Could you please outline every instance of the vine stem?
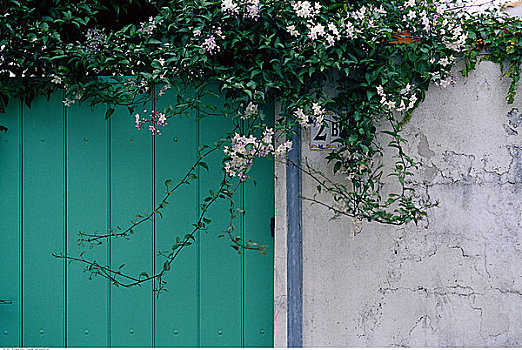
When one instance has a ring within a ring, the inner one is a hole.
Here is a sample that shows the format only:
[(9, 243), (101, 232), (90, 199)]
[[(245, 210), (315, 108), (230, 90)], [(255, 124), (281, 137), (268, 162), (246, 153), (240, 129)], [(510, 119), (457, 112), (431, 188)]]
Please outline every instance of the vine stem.
[[(79, 262), (87, 264), (86, 270), (106, 278), (116, 285), (126, 287), (131, 287), (143, 284), (151, 280), (157, 279), (159, 282), (158, 294), (162, 289), (162, 279), (165, 273), (170, 270), (170, 266), (177, 257), (186, 246), (190, 245), (190, 240), (194, 240), (194, 234), (199, 230), (207, 231), (207, 227), (205, 221), (208, 208), (214, 204), (218, 198), (228, 198), (231, 202), (230, 212), (231, 216), (229, 225), (226, 231), (228, 239), (241, 248), (253, 250), (261, 250), (262, 248), (258, 246), (246, 245), (241, 243), (232, 235), (233, 227), (232, 223), (234, 218), (232, 197), (243, 182), (239, 181), (232, 190), (226, 190), (230, 185), (225, 174), (219, 188), (209, 201), (201, 206), (202, 210), (197, 222), (191, 232), (186, 235), (182, 242), (176, 242), (175, 247), (169, 255), (160, 252), (160, 255), (166, 257), (162, 269), (157, 273), (149, 275), (144, 272), (137, 277), (121, 272), (121, 269), (114, 269), (107, 266), (102, 266), (95, 260), (89, 260), (83, 257), (83, 252), (79, 257), (71, 256), (67, 254), (53, 254), (54, 257), (64, 259), (70, 262)], [(87, 235), (95, 237), (89, 241), (98, 241), (103, 238), (114, 237), (125, 235), (135, 227), (148, 220), (161, 208), (161, 203), (157, 209), (146, 217), (132, 225), (122, 233), (99, 236), (95, 235)], [(216, 147), (206, 152), (194, 165), (183, 179), (171, 190), (167, 194), (164, 201), (180, 186), (185, 182), (188, 177), (203, 158), (220, 147)], [(130, 281), (123, 283), (122, 279)], [(142, 275), (146, 277), (141, 278)]]
[(81, 233), (81, 236), (92, 237), (84, 241), (89, 243), (98, 242), (104, 239), (112, 237), (119, 237), (126, 236), (136, 227), (144, 222), (149, 220), (153, 218), (157, 213), (158, 215), (160, 209), (164, 208), (165, 202), (181, 185), (190, 183), (188, 181), (190, 176), (196, 168), (197, 166), (201, 164), (203, 159), (207, 156), (215, 151), (220, 148), (222, 142), (217, 145), (206, 152), (201, 156), (197, 160), (185, 175), (171, 190), (167, 191), (167, 193), (160, 204), (150, 213), (139, 221), (135, 222), (124, 231), (120, 233), (110, 233), (105, 235), (101, 235)]

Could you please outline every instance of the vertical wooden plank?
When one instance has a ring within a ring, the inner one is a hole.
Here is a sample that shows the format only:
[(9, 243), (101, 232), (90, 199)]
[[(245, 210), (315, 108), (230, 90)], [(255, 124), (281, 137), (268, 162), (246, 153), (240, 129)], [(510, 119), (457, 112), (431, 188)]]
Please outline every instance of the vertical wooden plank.
[(5, 114), (0, 114), (0, 124), (9, 128), (6, 133), (0, 132), (0, 193), (2, 197), (0, 201), (0, 218), (2, 225), (0, 252), (2, 269), (0, 276), (0, 299), (12, 300), (12, 304), (0, 304), (0, 347), (21, 347), (20, 339), (21, 333), (21, 297), (20, 280), (21, 268), (20, 264), (21, 216), (21, 194), (20, 187), (21, 169), (20, 165), (21, 157), (20, 137), (21, 109), (19, 100), (11, 100)]
[[(126, 108), (118, 108), (111, 118), (111, 223), (114, 228), (119, 226), (125, 230), (136, 219), (135, 215), (145, 215), (151, 212), (153, 206), (152, 199), (152, 177), (153, 157), (152, 152), (153, 140), (149, 130), (136, 130), (134, 123), (134, 116), (130, 115)], [(138, 287), (125, 288), (113, 286), (111, 290), (111, 346), (119, 347), (138, 346), (152, 347), (153, 334), (152, 326), (153, 318), (152, 300), (153, 296), (153, 286), (152, 281)], [(153, 267), (151, 253), (153, 249), (153, 223), (149, 221), (137, 226), (130, 239), (114, 238), (111, 242), (111, 266), (116, 269), (124, 263), (122, 271), (137, 277), (141, 272), (152, 273)]]
[(52, 252), (65, 252), (65, 194), (64, 115), (64, 107), (61, 94), (54, 94), (49, 102), (40, 97), (34, 100), (31, 108), (23, 107), (23, 138), (24, 142), (23, 173), (23, 320), (23, 347), (65, 347), (65, 261), (52, 257)]
[[(162, 292), (156, 301), (155, 345), (169, 347), (177, 346), (186, 347), (193, 347), (198, 346), (198, 315), (199, 301), (198, 248), (197, 241), (190, 246), (185, 247), (171, 265), (171, 269), (165, 276), (167, 292)], [(176, 186), (193, 165), (196, 160), (197, 148), (196, 111), (192, 110), (190, 115), (170, 118), (166, 127), (162, 129), (162, 135), (155, 138), (155, 165), (156, 203), (160, 203), (165, 198), (166, 192), (165, 180), (170, 179), (174, 182), (172, 186)], [(197, 181), (191, 181), (190, 185), (183, 185), (166, 200), (170, 203), (162, 210), (163, 218), (158, 218), (155, 222), (155, 251), (170, 251), (178, 236), (182, 241), (185, 235), (191, 232), (193, 228), (192, 224), (197, 221)], [(178, 90), (173, 88), (163, 97), (159, 101), (156, 108), (161, 110), (169, 105), (175, 106), (177, 102), (177, 93), (189, 99), (194, 95), (193, 91)], [(160, 272), (166, 259), (161, 256), (156, 256), (156, 271)]]
[[(95, 260), (102, 264), (107, 263), (106, 242), (102, 245), (90, 250), (88, 246), (79, 248), (77, 240), (79, 232), (106, 234), (107, 213), (107, 136), (105, 116), (105, 108), (101, 106), (93, 109), (86, 105), (73, 105), (67, 109), (66, 125), (67, 135), (67, 212), (68, 254), (79, 257), (80, 251), (85, 251), (84, 257), (89, 260)], [(107, 280), (101, 277), (94, 276), (92, 281), (88, 272), (82, 273), (86, 266), (81, 263), (73, 263), (68, 266), (67, 311), (67, 329), (68, 347), (94, 346), (107, 347)]]
[[(208, 218), (212, 220), (208, 233), (200, 233), (200, 272), (201, 294), (200, 308), (201, 312), (200, 329), (201, 346), (206, 347), (237, 347), (242, 345), (242, 257), (233, 249), (225, 238), (218, 238), (229, 225), (229, 202), (220, 198), (208, 211)], [(209, 194), (209, 190), (217, 191), (223, 178), (222, 162), (224, 155), (222, 151), (216, 151), (206, 161), (209, 166), (210, 171), (200, 170), (200, 197), (203, 201)], [(226, 136), (227, 132), (233, 129), (232, 120), (221, 116), (208, 116), (200, 121), (200, 145), (206, 144), (211, 146), (218, 140)], [(208, 97), (206, 101), (221, 110), (223, 105), (223, 99)], [(241, 235), (242, 224), (240, 219), (236, 219), (234, 223), (238, 229), (237, 233)], [(235, 199), (241, 204), (241, 190), (237, 190)]]
[[(244, 331), (245, 347), (273, 347), (273, 238), (271, 234), (271, 220), (274, 216), (274, 185), (273, 178), (274, 168), (273, 159), (263, 159), (257, 159), (249, 175), (256, 181), (256, 185), (251, 181), (245, 182), (244, 195), (244, 204), (245, 208), (244, 221), (244, 237), (246, 241), (251, 240), (260, 244), (270, 245), (264, 256), (254, 251), (247, 251), (244, 256), (244, 318), (245, 322)], [(265, 123), (273, 125), (273, 104), (265, 108), (266, 116)]]

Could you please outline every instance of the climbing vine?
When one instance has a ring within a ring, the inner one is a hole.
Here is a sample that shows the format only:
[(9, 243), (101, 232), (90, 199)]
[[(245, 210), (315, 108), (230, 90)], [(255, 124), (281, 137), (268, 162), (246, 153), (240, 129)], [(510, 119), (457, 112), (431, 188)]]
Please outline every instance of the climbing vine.
[[(356, 219), (399, 225), (421, 219), (432, 204), (420, 200), (406, 180), (420, 164), (402, 150), (405, 141), (400, 135), (401, 127), (409, 120), (430, 86), (444, 88), (454, 85), (460, 75), (467, 75), (482, 58), (502, 64), (504, 75), (512, 79), (506, 101), (511, 103), (517, 88), (522, 60), (521, 20), (501, 15), (498, 4), (475, 5), (459, 1), (419, 0), (303, 1), (243, 0), (201, 1), (134, 0), (122, 1), (81, 0), (76, 2), (49, 0), (39, 7), (29, 1), (4, 0), (0, 6), (0, 111), (13, 99), (22, 99), (29, 107), (34, 97), (63, 91), (65, 106), (80, 103), (107, 105), (106, 119), (120, 106), (128, 107), (130, 121), (136, 128), (159, 137), (171, 118), (184, 117), (191, 108), (199, 108), (202, 117), (222, 113), (236, 120), (236, 127), (225, 139), (200, 149), (198, 159), (178, 184), (166, 179), (166, 195), (153, 212), (138, 218), (126, 229), (114, 229), (105, 234), (80, 233), (80, 245), (92, 246), (103, 243), (107, 238), (130, 236), (137, 225), (161, 215), (174, 191), (196, 179), (198, 167), (208, 168), (205, 158), (210, 152), (223, 152), (223, 181), (202, 204), (201, 216), (184, 237), (178, 237), (170, 251), (159, 253), (166, 258), (162, 271), (135, 277), (80, 256), (59, 255), (64, 258), (84, 262), (90, 272), (109, 278), (116, 284), (130, 286), (157, 278), (160, 291), (163, 276), (181, 250), (195, 239), (194, 233), (209, 226), (206, 209), (219, 200), (229, 200), (231, 221), (224, 234), (238, 251), (253, 249), (263, 252), (266, 247), (254, 242), (244, 242), (234, 233), (233, 218), (238, 215), (232, 198), (238, 186), (249, 179), (249, 171), (259, 157), (273, 157), (284, 162), (297, 129), (323, 125), (329, 120), (340, 124), (339, 147), (326, 155), (334, 173), (341, 174), (342, 181), (332, 179), (324, 172), (306, 165), (294, 164), (317, 182), (317, 190), (331, 195), (332, 202), (324, 203), (314, 197), (307, 200), (327, 206), (336, 215), (345, 215)], [(388, 122), (389, 147), (395, 150), (394, 168), (386, 172), (376, 160), (384, 151), (376, 142), (376, 124), (383, 120)], [(262, 106), (275, 100), (282, 104), (281, 118), (272, 126), (266, 124)], [(221, 109), (215, 110), (205, 104), (205, 94), (218, 94), (227, 98)], [(383, 177), (396, 179), (399, 190), (389, 193), (382, 191)], [(158, 98), (173, 89), (176, 102), (162, 107)], [(156, 111), (145, 111), (145, 104), (155, 98)], [(465, 69), (457, 73), (456, 66), (460, 61)], [(183, 94), (189, 88), (195, 93)]]

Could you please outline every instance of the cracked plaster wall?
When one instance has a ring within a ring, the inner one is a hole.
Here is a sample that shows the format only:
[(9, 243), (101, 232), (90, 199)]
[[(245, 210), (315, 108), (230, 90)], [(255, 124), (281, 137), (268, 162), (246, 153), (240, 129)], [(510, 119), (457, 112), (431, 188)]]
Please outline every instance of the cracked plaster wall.
[[(350, 219), (330, 219), (332, 215), (322, 207), (303, 201), (304, 311), (304, 346), (352, 346), (363, 347), (412, 346), (419, 347), (522, 346), (522, 89), (512, 105), (504, 103), (509, 82), (500, 78), (501, 72), (496, 64), (484, 62), (467, 78), (462, 78), (457, 87), (441, 90), (435, 87), (430, 88), (427, 97), (402, 133), (409, 141), (406, 151), (424, 162), (412, 183), (418, 193), (440, 203), (438, 207), (429, 210), (428, 217), (416, 226), (390, 227), (373, 223), (365, 224), (356, 236), (351, 235), (352, 228)], [(325, 170), (324, 151), (311, 151), (304, 135), (302, 157)], [(316, 184), (303, 174), (303, 196), (310, 197), (316, 193)], [(276, 246), (276, 257), (283, 259), (276, 263), (276, 270), (282, 271), (284, 259), (277, 251), (284, 253), (280, 234)], [(282, 281), (276, 289), (276, 299), (285, 301), (283, 276), (278, 276), (275, 281)], [(284, 346), (284, 329), (280, 329), (280, 335), (275, 346)], [(276, 329), (283, 327), (282, 320), (276, 323)], [(280, 182), (278, 193), (282, 191)]]

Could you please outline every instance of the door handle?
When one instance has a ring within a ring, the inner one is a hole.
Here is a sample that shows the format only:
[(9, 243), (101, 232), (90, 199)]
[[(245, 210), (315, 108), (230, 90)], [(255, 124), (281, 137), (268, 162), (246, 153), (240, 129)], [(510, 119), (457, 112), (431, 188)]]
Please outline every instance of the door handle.
[(0, 299), (0, 304), (12, 304), (13, 302), (12, 300)]

